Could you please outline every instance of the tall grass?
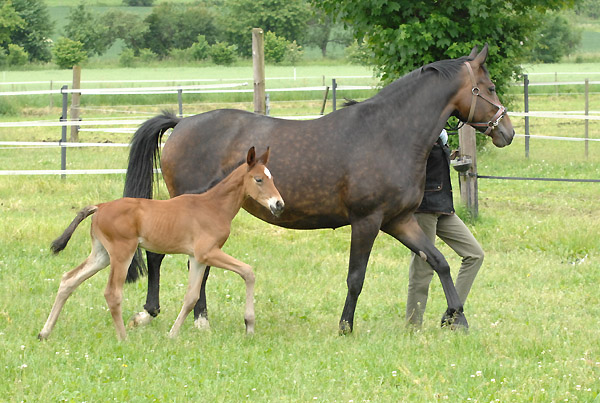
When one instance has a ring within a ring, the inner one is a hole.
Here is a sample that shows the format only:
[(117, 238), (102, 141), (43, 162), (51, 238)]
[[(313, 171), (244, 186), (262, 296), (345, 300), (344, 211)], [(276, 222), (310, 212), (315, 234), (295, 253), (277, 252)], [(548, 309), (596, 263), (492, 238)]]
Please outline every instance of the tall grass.
[[(84, 205), (117, 198), (122, 194), (122, 175), (51, 177), (0, 176), (0, 345), (2, 356), (0, 394), (5, 401), (244, 401), (534, 401), (598, 401), (600, 393), (600, 303), (599, 184), (488, 180), (479, 180), (480, 218), (468, 224), (486, 252), (485, 261), (465, 308), (471, 327), (468, 334), (440, 330), (439, 321), (446, 304), (439, 281), (433, 281), (423, 329), (407, 331), (403, 325), (409, 256), (407, 249), (382, 233), (376, 240), (356, 314), (354, 334), (344, 337), (337, 336), (337, 324), (345, 298), (350, 229), (294, 231), (271, 226), (242, 211), (234, 221), (232, 234), (224, 249), (230, 254), (254, 266), (257, 277), (256, 296), (257, 332), (253, 338), (243, 335), (244, 284), (237, 275), (214, 268), (207, 288), (212, 331), (197, 332), (189, 318), (176, 341), (165, 337), (180, 308), (188, 279), (183, 256), (167, 256), (162, 268), (160, 316), (147, 327), (128, 331), (129, 340), (119, 344), (102, 294), (107, 278), (107, 269), (84, 283), (69, 299), (50, 339), (42, 343), (35, 339), (48, 314), (62, 274), (82, 261), (89, 252), (88, 223), (81, 225), (65, 252), (53, 257), (47, 247)], [(524, 157), (524, 140), (517, 137), (512, 145), (500, 150), (488, 144), (478, 158), (478, 168), (481, 175), (600, 178), (600, 143), (592, 143), (586, 160), (582, 143), (532, 139), (529, 159)], [(0, 150), (1, 169), (57, 169), (59, 150)], [(72, 168), (126, 167), (127, 149), (68, 149)], [(144, 280), (125, 287), (124, 318), (141, 309), (147, 287)], [(54, 131), (20, 129), (9, 133), (12, 139), (43, 140)], [(560, 136), (580, 131), (579, 125), (547, 124), (543, 134)], [(461, 262), (443, 243), (440, 248), (455, 272)], [(568, 110), (568, 99), (557, 97), (548, 102), (558, 109)], [(522, 131), (523, 119), (512, 118), (518, 133)], [(159, 188), (159, 197), (167, 197), (164, 185)]]

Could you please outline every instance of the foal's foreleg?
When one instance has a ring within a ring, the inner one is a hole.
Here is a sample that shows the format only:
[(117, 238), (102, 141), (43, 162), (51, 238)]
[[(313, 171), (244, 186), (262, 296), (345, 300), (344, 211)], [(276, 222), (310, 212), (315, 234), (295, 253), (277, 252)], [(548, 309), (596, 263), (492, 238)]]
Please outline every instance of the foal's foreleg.
[(99, 241), (94, 240), (93, 243), (92, 251), (88, 258), (76, 268), (68, 272), (63, 275), (53, 307), (45, 324), (38, 336), (40, 340), (46, 339), (51, 332), (66, 301), (73, 292), (79, 285), (102, 269), (108, 266), (109, 260), (108, 254)]
[(250, 334), (254, 333), (255, 318), (254, 303), (254, 292), (255, 276), (250, 266), (228, 255), (219, 249), (214, 249), (206, 255), (206, 263), (211, 266), (218, 267), (228, 270), (230, 270), (238, 274), (244, 279), (246, 286), (246, 302), (244, 318), (245, 318), (246, 329), (246, 333)]
[(183, 305), (181, 310), (169, 333), (169, 337), (173, 338), (177, 336), (182, 325), (189, 313), (191, 312), (199, 298), (200, 293), (200, 289), (204, 275), (206, 265), (197, 262), (195, 258), (190, 258), (188, 288), (185, 296)]
[(116, 329), (117, 337), (120, 341), (126, 339), (126, 333), (122, 315), (123, 286), (127, 275), (127, 271), (137, 247), (137, 242), (131, 242), (131, 245), (121, 244), (112, 249), (120, 248), (117, 250), (111, 250), (110, 262), (111, 268), (107, 285), (104, 294), (108, 306)]

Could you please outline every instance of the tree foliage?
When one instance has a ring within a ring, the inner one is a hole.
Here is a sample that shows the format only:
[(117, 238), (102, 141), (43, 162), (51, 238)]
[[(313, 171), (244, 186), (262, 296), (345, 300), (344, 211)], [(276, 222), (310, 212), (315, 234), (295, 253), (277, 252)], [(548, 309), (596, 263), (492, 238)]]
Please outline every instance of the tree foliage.
[(225, 27), (225, 34), (228, 42), (237, 44), (240, 54), (244, 56), (251, 56), (252, 42), (250, 33), (253, 28), (262, 28), (264, 32), (271, 32), (290, 41), (296, 40), (301, 45), (304, 38), (307, 22), (310, 17), (310, 9), (304, 0), (231, 0), (225, 3), (221, 24)]
[(153, 8), (152, 12), (144, 21), (147, 25), (147, 29), (142, 34), (142, 38), (139, 38), (140, 48), (148, 48), (161, 57), (167, 56), (172, 49), (186, 49), (190, 47), (197, 41), (198, 35), (204, 35), (207, 43), (216, 43), (218, 30), (215, 25), (215, 17), (211, 10), (200, 3), (188, 5), (169, 3), (162, 3)]
[(370, 60), (385, 80), (390, 81), (425, 64), (438, 60), (468, 55), (472, 47), (477, 45), (481, 48), (486, 42), (490, 44), (490, 52), (487, 63), (500, 92), (513, 77), (520, 72), (520, 64), (533, 47), (533, 34), (538, 28), (546, 11), (560, 9), (568, 5), (572, 6), (575, 0), (457, 0), (451, 2), (443, 0), (310, 0), (313, 5), (324, 10), (350, 27), (359, 41), (363, 39), (369, 50)]
[(571, 54), (581, 44), (581, 32), (571, 26), (569, 22), (564, 16), (554, 13), (550, 13), (545, 17), (545, 21), (535, 33), (536, 39), (530, 58), (531, 62), (554, 63), (559, 62), (562, 57)]
[(9, 43), (20, 46), (28, 55), (30, 60), (49, 61), (51, 57), (49, 37), (53, 27), (48, 11), (47, 7), (42, 0), (0, 0), (0, 47), (7, 50)]
[(83, 44), (83, 49), (87, 52), (88, 56), (101, 55), (111, 46), (114, 41), (114, 37), (110, 35), (108, 27), (104, 24), (100, 16), (91, 12), (83, 2), (76, 7), (72, 8), (68, 16), (68, 22), (65, 27), (65, 36), (73, 41), (77, 41)]
[(54, 44), (53, 50), (54, 62), (62, 69), (69, 69), (76, 65), (78, 65), (87, 59), (87, 53), (84, 48), (84, 45), (80, 42), (72, 40), (68, 38), (62, 37)]

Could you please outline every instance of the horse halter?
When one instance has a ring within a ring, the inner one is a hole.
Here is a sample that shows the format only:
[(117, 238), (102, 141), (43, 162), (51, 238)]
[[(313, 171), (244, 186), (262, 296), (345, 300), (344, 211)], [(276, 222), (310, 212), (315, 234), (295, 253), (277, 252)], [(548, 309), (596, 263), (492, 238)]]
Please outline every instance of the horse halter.
[[(469, 115), (466, 123), (475, 128), (485, 129), (484, 134), (487, 135), (498, 125), (501, 119), (505, 116), (507, 111), (504, 106), (493, 101), (482, 95), (476, 81), (471, 65), (466, 61), (465, 61), (472, 85), (472, 97)], [(472, 122), (478, 96), (492, 105), (499, 109), (489, 122)]]

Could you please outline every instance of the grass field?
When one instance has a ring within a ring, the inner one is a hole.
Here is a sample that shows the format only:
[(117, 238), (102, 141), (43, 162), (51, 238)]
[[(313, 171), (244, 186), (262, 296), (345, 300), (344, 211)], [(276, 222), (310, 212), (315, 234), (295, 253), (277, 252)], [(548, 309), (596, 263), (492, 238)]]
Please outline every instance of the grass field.
[[(458, 209), (487, 253), (485, 261), (465, 308), (471, 327), (468, 334), (440, 330), (438, 323), (446, 304), (440, 284), (434, 278), (423, 329), (413, 333), (403, 325), (409, 256), (407, 249), (382, 233), (375, 243), (357, 310), (353, 335), (338, 337), (336, 328), (345, 298), (350, 229), (294, 231), (271, 226), (241, 212), (235, 220), (226, 252), (254, 266), (257, 277), (256, 295), (257, 335), (245, 337), (243, 319), (244, 283), (237, 275), (214, 268), (208, 287), (211, 332), (198, 332), (188, 318), (177, 341), (165, 337), (180, 308), (187, 281), (184, 257), (166, 257), (161, 284), (161, 315), (147, 327), (130, 331), (127, 342), (118, 343), (103, 296), (107, 269), (83, 284), (67, 303), (50, 339), (42, 344), (36, 338), (52, 305), (62, 273), (74, 267), (89, 254), (88, 222), (77, 231), (65, 253), (53, 257), (48, 244), (63, 231), (81, 206), (120, 197), (124, 183), (122, 175), (54, 177), (0, 176), (0, 335), (0, 349), (4, 354), (0, 370), (0, 400), (11, 401), (332, 401), (457, 401), (500, 402), (600, 401), (600, 303), (599, 184), (480, 180), (480, 218), (470, 221), (462, 208)], [(502, 150), (487, 144), (477, 158), (480, 175), (545, 177), (600, 178), (600, 142), (590, 142), (589, 157), (584, 158), (583, 143), (532, 139), (529, 160), (524, 157), (524, 139), (518, 136), (512, 145)], [(58, 169), (61, 155), (58, 149), (0, 149), (1, 169)], [(125, 168), (128, 149), (68, 149), (70, 168)], [(532, 132), (547, 135), (582, 137), (581, 124), (546, 119), (532, 120)], [(582, 110), (581, 95), (536, 97), (534, 110)], [(124, 319), (141, 309), (147, 288), (143, 281), (125, 286)], [(55, 129), (1, 129), (0, 140), (43, 140), (56, 135)], [(446, 246), (440, 245), (455, 274), (460, 262)], [(598, 123), (590, 123), (590, 137), (600, 139)], [(512, 118), (517, 133), (523, 133), (523, 118)], [(110, 136), (111, 142), (127, 141), (127, 135)], [(598, 109), (599, 98), (592, 98), (592, 109)], [(164, 185), (157, 192), (166, 197)]]

